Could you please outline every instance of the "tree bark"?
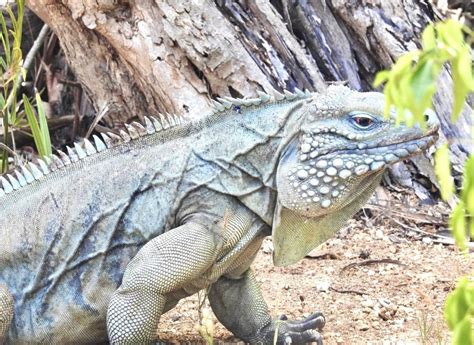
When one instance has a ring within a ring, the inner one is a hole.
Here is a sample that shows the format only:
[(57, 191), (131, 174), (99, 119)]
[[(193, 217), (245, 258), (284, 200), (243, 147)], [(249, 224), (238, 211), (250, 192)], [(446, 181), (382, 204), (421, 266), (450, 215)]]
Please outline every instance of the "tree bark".
[[(57, 35), (69, 63), (90, 97), (97, 112), (108, 109), (107, 121), (109, 125), (151, 113), (173, 113), (196, 116), (209, 110), (211, 97), (219, 96), (254, 96), (257, 90), (306, 88), (317, 91), (323, 90), (328, 82), (346, 82), (352, 89), (369, 90), (376, 72), (389, 67), (400, 55), (419, 46), (418, 39), (424, 27), (438, 18), (428, 0), (349, 0), (257, 0), (253, 1), (207, 0), (139, 0), (135, 1), (117, 0), (29, 0), (28, 5)], [(451, 94), (451, 76), (446, 69), (438, 82), (438, 91), (434, 104), (442, 123), (444, 136), (450, 141), (453, 162), (457, 170), (473, 147), (469, 132), (472, 125), (471, 108), (468, 104), (456, 124), (450, 124)], [(415, 166), (430, 178), (433, 173), (426, 160), (414, 159)]]

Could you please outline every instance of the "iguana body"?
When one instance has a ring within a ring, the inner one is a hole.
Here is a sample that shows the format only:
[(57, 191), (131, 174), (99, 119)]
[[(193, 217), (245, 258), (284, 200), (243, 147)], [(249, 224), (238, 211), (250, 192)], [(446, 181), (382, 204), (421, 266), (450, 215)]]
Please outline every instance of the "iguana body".
[[(295, 262), (337, 230), (368, 198), (377, 184), (385, 166), (429, 146), (438, 125), (434, 118), (427, 134), (416, 128), (395, 127), (392, 120), (383, 121), (383, 97), (375, 93), (360, 94), (341, 87), (330, 87), (326, 94), (292, 94), (241, 101), (220, 100), (215, 113), (199, 121), (163, 129), (164, 121), (147, 121), (146, 128), (133, 126), (115, 143), (106, 135), (107, 148), (100, 140), (69, 152), (70, 165), (66, 155), (52, 160), (44, 176), (34, 164), (2, 179), (4, 195), (0, 199), (0, 340), (4, 335), (7, 344), (45, 343), (50, 344), (110, 342), (114, 344), (152, 343), (160, 315), (173, 307), (182, 298), (208, 287), (211, 305), (218, 319), (238, 337), (251, 342), (261, 341), (272, 343), (276, 322), (271, 319), (249, 267), (264, 237), (273, 233), (275, 245), (274, 261), (280, 266)], [(278, 327), (280, 341), (298, 343), (320, 341), (320, 335), (312, 329), (322, 327), (325, 321), (319, 313), (298, 324), (283, 320)], [(358, 121), (365, 118), (366, 114), (381, 128), (358, 128)], [(13, 302), (13, 320), (9, 322)]]

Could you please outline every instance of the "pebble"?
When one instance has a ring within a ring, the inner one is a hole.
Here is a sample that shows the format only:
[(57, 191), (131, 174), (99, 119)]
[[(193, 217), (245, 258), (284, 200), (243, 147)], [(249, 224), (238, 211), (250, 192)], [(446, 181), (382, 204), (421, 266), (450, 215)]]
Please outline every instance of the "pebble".
[(382, 307), (378, 313), (379, 317), (386, 321), (388, 320), (392, 320), (394, 317), (397, 311), (396, 306), (394, 309), (387, 307)]
[(362, 325), (359, 325), (358, 329), (361, 331), (366, 331), (370, 328), (369, 325), (365, 324), (360, 324)]
[(431, 238), (429, 237), (423, 237), (422, 242), (425, 244), (431, 244), (433, 242)]
[(270, 241), (264, 241), (262, 245), (262, 251), (266, 254), (271, 254), (273, 251), (273, 243)]
[(362, 306), (365, 307), (373, 308), (375, 306), (376, 302), (374, 300), (366, 299), (368, 300), (363, 300), (361, 303)]
[(379, 229), (375, 231), (375, 238), (378, 239), (382, 239), (384, 238), (384, 234), (382, 230)]
[(391, 304), (390, 300), (389, 300), (385, 298), (380, 298), (379, 297), (378, 302), (382, 307), (387, 307), (391, 305)]
[(318, 281), (318, 283), (316, 285), (316, 290), (319, 292), (328, 292), (331, 284), (330, 283), (329, 281), (321, 280), (323, 281)]

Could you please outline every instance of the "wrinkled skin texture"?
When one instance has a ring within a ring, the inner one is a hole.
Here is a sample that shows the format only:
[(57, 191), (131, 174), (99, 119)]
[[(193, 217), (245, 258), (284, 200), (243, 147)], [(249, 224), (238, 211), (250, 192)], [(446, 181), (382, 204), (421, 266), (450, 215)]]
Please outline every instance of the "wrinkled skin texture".
[[(131, 140), (107, 148), (96, 153), (89, 146), (88, 155), (75, 152), (81, 159), (46, 175), (15, 191), (4, 187), (5, 195), (0, 197), (0, 218), (9, 220), (1, 225), (0, 260), (0, 337), (5, 337), (7, 344), (62, 343), (89, 344), (109, 341), (113, 344), (153, 343), (160, 316), (175, 306), (179, 299), (209, 287), (209, 300), (218, 319), (239, 338), (252, 343), (293, 343), (322, 342), (319, 331), (324, 325), (324, 317), (317, 313), (304, 320), (294, 321), (271, 317), (250, 267), (264, 237), (272, 234), (275, 247), (274, 260), (277, 265), (287, 265), (299, 260), (310, 250), (333, 234), (368, 198), (377, 184), (386, 165), (420, 151), (432, 143), (437, 126), (436, 118), (430, 119), (428, 133), (416, 128), (396, 127), (392, 120), (383, 120), (383, 97), (376, 93), (360, 94), (341, 87), (332, 87), (324, 94), (291, 96), (275, 101), (266, 97), (248, 102), (222, 103), (228, 109), (198, 122), (178, 126)], [(164, 123), (154, 125), (146, 125), (149, 134)]]

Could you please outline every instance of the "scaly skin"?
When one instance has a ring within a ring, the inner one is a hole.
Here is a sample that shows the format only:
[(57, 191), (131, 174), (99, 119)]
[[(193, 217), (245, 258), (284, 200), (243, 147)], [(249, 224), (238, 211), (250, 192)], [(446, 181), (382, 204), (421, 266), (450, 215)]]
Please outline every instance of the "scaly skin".
[(264, 237), (272, 234), (275, 247), (274, 260), (276, 265), (288, 265), (301, 259), (310, 250), (333, 234), (363, 205), (379, 181), (384, 168), (389, 164), (425, 149), (433, 142), (438, 123), (430, 114), (427, 133), (417, 128), (396, 127), (393, 119), (383, 120), (383, 96), (377, 93), (359, 93), (340, 87), (330, 87), (325, 94), (264, 95), (252, 100), (223, 100), (216, 104), (217, 111), (200, 121), (158, 131), (165, 121), (146, 122), (146, 128), (132, 125), (117, 143), (112, 135), (105, 136), (107, 147), (97, 138), (94, 146), (87, 142), (59, 158), (53, 157), (48, 167), (27, 166), (21, 173), (0, 177), (0, 238), (0, 339), (6, 338), (6, 344), (85, 344), (109, 341), (113, 344), (153, 343), (159, 317), (183, 298), (208, 287), (211, 305), (218, 319), (239, 338), (252, 343), (291, 343), (322, 342), (318, 330), (324, 325), (324, 318), (319, 312), (300, 322), (271, 318), (250, 268)]

